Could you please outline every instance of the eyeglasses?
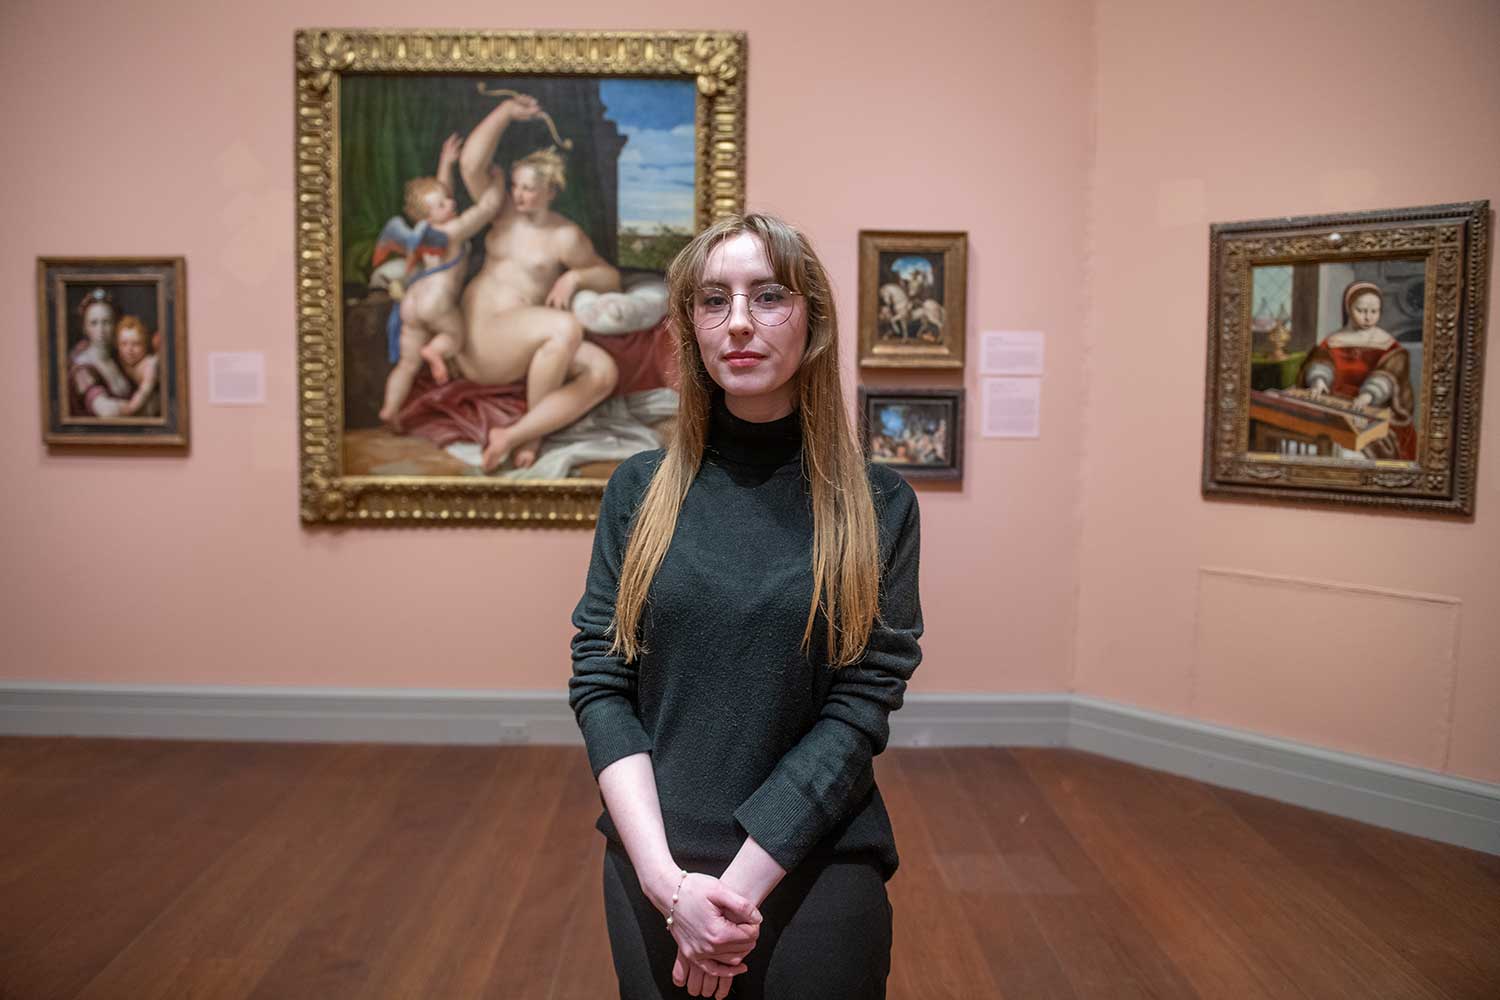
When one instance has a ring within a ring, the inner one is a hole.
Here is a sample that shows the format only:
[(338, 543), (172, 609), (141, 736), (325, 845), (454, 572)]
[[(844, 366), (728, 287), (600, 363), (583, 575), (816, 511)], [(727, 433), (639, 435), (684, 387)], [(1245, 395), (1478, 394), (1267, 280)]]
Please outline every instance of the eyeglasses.
[(794, 298), (802, 295), (776, 283), (767, 283), (754, 286), (748, 293), (732, 293), (720, 287), (701, 287), (694, 292), (692, 302), (694, 323), (697, 328), (707, 330), (719, 327), (729, 318), (734, 297), (746, 296), (750, 317), (763, 326), (783, 325), (790, 317), (794, 306)]

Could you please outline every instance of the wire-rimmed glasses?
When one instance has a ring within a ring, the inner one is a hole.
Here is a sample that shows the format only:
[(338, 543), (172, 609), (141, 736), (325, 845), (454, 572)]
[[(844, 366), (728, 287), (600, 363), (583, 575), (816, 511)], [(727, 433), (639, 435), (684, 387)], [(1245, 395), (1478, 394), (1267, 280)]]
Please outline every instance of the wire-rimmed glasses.
[(703, 286), (695, 290), (692, 300), (693, 320), (696, 327), (706, 330), (720, 327), (729, 318), (734, 297), (746, 296), (750, 317), (763, 326), (776, 326), (785, 323), (792, 314), (795, 297), (802, 295), (778, 283), (767, 282), (753, 286), (749, 292), (733, 293), (720, 286)]

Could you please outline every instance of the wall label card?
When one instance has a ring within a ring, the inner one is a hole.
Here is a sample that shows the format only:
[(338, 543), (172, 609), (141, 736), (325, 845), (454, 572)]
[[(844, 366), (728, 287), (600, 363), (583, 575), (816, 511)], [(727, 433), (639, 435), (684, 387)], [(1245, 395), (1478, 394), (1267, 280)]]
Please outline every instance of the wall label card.
[(982, 436), (1002, 438), (1039, 438), (1040, 432), (1041, 380), (1036, 378), (1019, 378), (999, 377), (982, 379), (983, 415)]
[(1042, 375), (1044, 368), (1045, 333), (1036, 331), (986, 331), (981, 334), (981, 375)]
[(263, 352), (216, 352), (209, 354), (209, 403), (215, 405), (263, 405), (266, 401), (265, 358)]

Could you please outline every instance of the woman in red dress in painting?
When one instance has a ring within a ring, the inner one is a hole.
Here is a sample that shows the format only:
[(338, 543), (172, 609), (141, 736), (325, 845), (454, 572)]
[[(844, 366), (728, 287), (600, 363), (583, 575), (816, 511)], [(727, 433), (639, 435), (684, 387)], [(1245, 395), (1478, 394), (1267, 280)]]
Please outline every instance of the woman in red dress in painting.
[(1327, 392), (1352, 401), (1360, 407), (1390, 410), (1390, 433), (1366, 446), (1362, 452), (1367, 458), (1414, 461), (1418, 452), (1413, 416), (1413, 394), (1410, 377), (1410, 357), (1405, 347), (1378, 325), (1384, 297), (1376, 283), (1356, 280), (1346, 288), (1343, 298), (1344, 327), (1328, 336), (1311, 351), (1298, 373), (1297, 384), (1319, 392)]

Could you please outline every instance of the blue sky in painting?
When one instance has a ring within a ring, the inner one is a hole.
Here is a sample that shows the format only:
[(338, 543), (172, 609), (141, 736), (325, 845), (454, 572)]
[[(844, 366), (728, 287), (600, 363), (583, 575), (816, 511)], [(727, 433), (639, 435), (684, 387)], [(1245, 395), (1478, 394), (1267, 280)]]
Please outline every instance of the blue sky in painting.
[(696, 90), (692, 81), (617, 79), (601, 80), (601, 97), (606, 108), (606, 117), (615, 122), (628, 140), (619, 160), (619, 226), (650, 229), (662, 224), (687, 231), (693, 230), (694, 182), (694, 122)]
[(910, 271), (918, 271), (923, 273), (929, 282), (934, 280), (933, 266), (930, 261), (924, 258), (907, 256), (899, 258), (891, 264), (891, 271), (904, 278)]

